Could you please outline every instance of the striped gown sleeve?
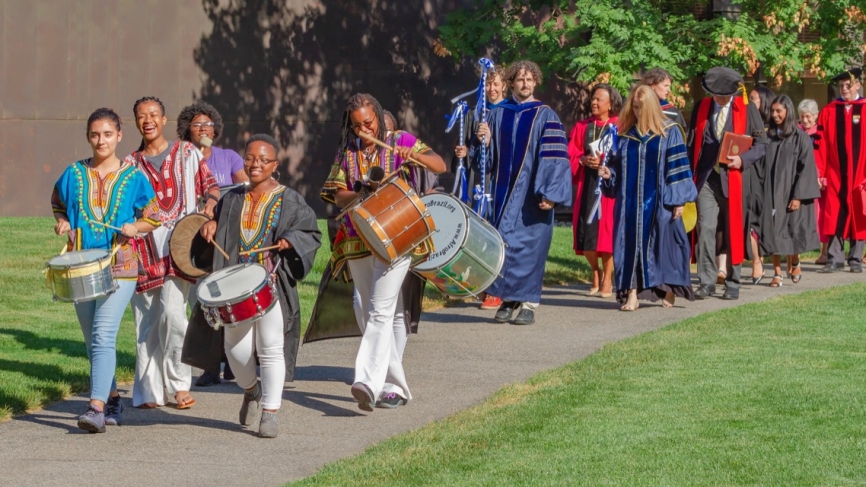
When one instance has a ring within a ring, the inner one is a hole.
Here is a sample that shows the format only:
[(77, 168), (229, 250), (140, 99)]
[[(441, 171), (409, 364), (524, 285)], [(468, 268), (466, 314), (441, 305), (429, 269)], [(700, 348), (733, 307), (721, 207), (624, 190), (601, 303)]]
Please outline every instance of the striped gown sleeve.
[(687, 202), (697, 200), (697, 191), (693, 180), (691, 168), (686, 147), (684, 143), (681, 131), (676, 124), (671, 124), (667, 128), (665, 155), (665, 179), (664, 204), (670, 206), (682, 206)]
[(564, 128), (557, 116), (554, 114), (544, 122), (542, 134), (539, 143), (536, 179), (534, 186), (535, 195), (561, 205), (571, 205), (573, 196), (571, 189), (571, 172), (566, 135)]

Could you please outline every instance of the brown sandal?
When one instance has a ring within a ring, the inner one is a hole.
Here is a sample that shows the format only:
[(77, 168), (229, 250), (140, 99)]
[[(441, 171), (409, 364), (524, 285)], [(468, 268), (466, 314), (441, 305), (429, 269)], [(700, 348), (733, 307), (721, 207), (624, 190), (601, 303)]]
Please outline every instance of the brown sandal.
[(177, 404), (177, 409), (188, 409), (194, 406), (196, 402), (189, 392), (182, 393), (180, 392), (174, 396)]

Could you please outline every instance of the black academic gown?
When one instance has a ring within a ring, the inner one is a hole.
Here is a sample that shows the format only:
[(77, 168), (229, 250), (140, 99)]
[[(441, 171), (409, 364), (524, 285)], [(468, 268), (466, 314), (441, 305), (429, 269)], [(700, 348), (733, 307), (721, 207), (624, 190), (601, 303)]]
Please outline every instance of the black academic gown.
[[(283, 193), (279, 220), (276, 227), (267, 236), (261, 247), (275, 245), (279, 239), (283, 238), (293, 245), (291, 249), (279, 252), (280, 264), (276, 270), (279, 300), (284, 320), (286, 381), (293, 381), (300, 338), (300, 305), (296, 286), (312, 269), (316, 254), (321, 242), (321, 233), (318, 228), (316, 216), (300, 194), (287, 187)], [(214, 240), (231, 256), (228, 262), (220, 252), (214, 253), (213, 270), (216, 271), (238, 263), (240, 223), (246, 189), (241, 186), (226, 193), (217, 205), (215, 219), (219, 222)], [(190, 319), (190, 327), (201, 330), (204, 315), (197, 304)], [(184, 356), (193, 353), (197, 355), (216, 356), (217, 364), (222, 350), (207, 350), (189, 351), (185, 341)], [(196, 357), (185, 357), (184, 362), (196, 365)]]
[[(784, 138), (772, 136), (766, 154), (764, 166), (762, 203), (760, 248), (764, 255), (794, 255), (820, 248), (820, 242), (816, 226), (816, 213), (813, 201), (820, 197), (820, 190), (817, 181), (817, 171), (811, 139), (804, 131), (798, 129), (791, 135)], [(788, 211), (787, 207), (792, 199), (800, 200), (802, 206), (796, 211)]]
[[(751, 228), (759, 232), (759, 219), (754, 212), (761, 210), (754, 203), (753, 194), (762, 194), (762, 189), (752, 176), (752, 166), (763, 159), (768, 142), (762, 118), (754, 104), (747, 104), (747, 118), (745, 134), (754, 138), (753, 145), (749, 150), (742, 154), (743, 214), (745, 233), (744, 254), (747, 259), (752, 259), (749, 238)], [(710, 109), (702, 140), (702, 145), (699, 161), (692, 161), (696, 185), (699, 195), (703, 186), (714, 171), (721, 143), (715, 134), (714, 109)], [(693, 111), (689, 125), (687, 141), (688, 155), (692, 157), (696, 140), (697, 117), (699, 111), (696, 107)], [(719, 176), (724, 197), (728, 197), (728, 168), (722, 165)], [(733, 113), (729, 111), (724, 130), (733, 132)], [(719, 222), (720, 230), (724, 222)], [(729, 237), (725, 230), (724, 237)]]

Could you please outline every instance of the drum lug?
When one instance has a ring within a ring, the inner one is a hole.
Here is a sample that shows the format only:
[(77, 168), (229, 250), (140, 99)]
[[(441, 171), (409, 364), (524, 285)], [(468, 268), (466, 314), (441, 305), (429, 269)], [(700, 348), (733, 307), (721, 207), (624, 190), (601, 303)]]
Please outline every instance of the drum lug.
[(257, 294), (252, 296), (252, 301), (257, 304), (259, 300), (258, 297), (258, 295)]
[(263, 315), (263, 310), (261, 306), (257, 304), (256, 307), (257, 311), (260, 317), (261, 316)]
[(232, 308), (231, 304), (227, 304), (226, 306), (226, 310), (228, 313), (232, 313)]
[(236, 323), (236, 318), (234, 314), (230, 314), (229, 318), (230, 318), (231, 323)]

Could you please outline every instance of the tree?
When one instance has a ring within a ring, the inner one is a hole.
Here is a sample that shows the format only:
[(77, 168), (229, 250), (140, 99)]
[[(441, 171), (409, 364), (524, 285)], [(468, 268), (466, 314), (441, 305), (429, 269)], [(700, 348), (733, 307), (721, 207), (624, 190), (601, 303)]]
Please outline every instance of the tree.
[[(862, 33), (866, 19), (866, 0), (773, 0), (733, 0), (729, 2), (741, 13), (730, 17), (707, 15), (708, 1), (692, 2), (677, 0), (479, 0), (477, 8), (451, 12), (440, 29), (441, 43), (436, 49), (443, 55), (450, 53), (456, 58), (494, 54), (501, 63), (526, 58), (536, 61), (546, 73), (569, 81), (608, 82), (620, 89), (627, 89), (633, 82), (634, 75), (652, 67), (663, 67), (678, 80), (686, 81), (702, 74), (711, 67), (724, 64), (752, 76), (762, 65), (766, 75), (777, 85), (786, 80), (797, 80), (809, 70), (823, 80), (853, 64), (860, 65), (866, 50)], [(675, 85), (675, 92), (687, 90), (686, 85)]]

